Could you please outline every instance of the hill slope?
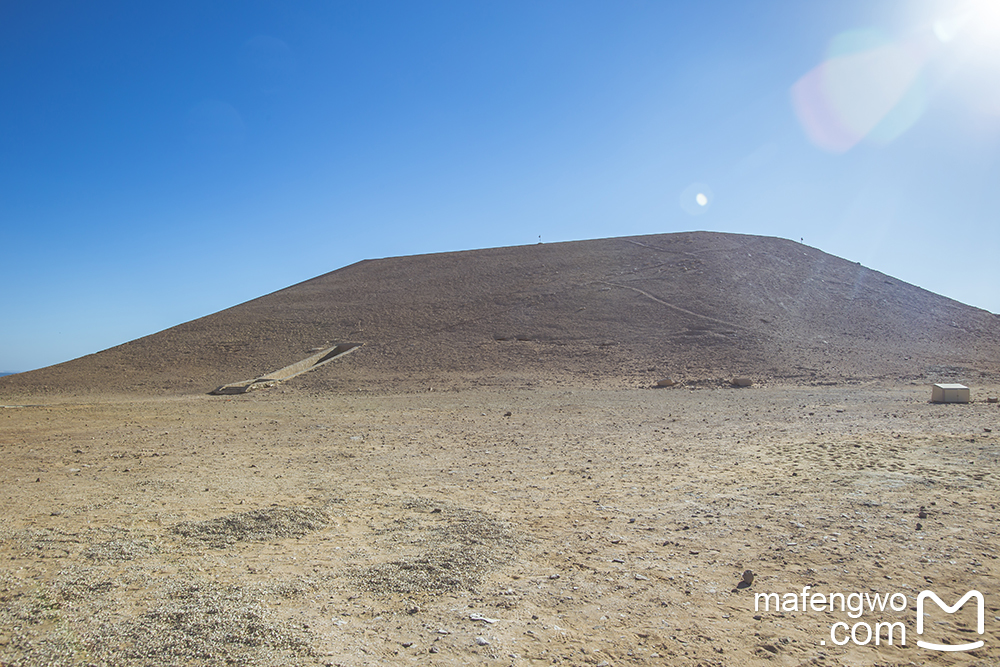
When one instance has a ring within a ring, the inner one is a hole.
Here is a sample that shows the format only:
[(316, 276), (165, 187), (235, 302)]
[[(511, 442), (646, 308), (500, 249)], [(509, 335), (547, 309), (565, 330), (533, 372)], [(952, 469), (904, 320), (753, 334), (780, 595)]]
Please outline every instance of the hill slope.
[(968, 380), (1000, 372), (1000, 318), (792, 241), (766, 237), (698, 232), (502, 248), (363, 261), (209, 316), (71, 362), (0, 379), (0, 395), (46, 391), (75, 392), (204, 393), (224, 383), (255, 377), (307, 357), (312, 349), (339, 342), (364, 342), (365, 346), (348, 357), (291, 381), (297, 386), (315, 389), (413, 387), (510, 382), (645, 384), (665, 375), (695, 381), (743, 375), (797, 382), (835, 382), (856, 379)]

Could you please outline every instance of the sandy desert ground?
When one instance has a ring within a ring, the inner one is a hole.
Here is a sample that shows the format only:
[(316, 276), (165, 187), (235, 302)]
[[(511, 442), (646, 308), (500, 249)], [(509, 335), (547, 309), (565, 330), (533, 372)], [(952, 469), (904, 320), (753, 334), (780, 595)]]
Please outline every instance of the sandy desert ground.
[[(563, 388), (555, 385), (482, 386), (453, 391), (324, 393), (289, 385), (241, 396), (104, 397), (87, 402), (50, 396), (0, 410), (3, 514), (0, 548), (0, 663), (7, 665), (259, 665), (492, 664), (505, 665), (1000, 665), (999, 517), (1000, 405), (986, 402), (1000, 387), (974, 385), (971, 405), (934, 405), (923, 382), (810, 385)], [(787, 606), (807, 593), (880, 595), (905, 608), (860, 614)], [(973, 602), (950, 615), (936, 608), (926, 612), (924, 635), (916, 635), (915, 599), (928, 588), (950, 605), (973, 588), (985, 595), (985, 632), (980, 636)], [(855, 644), (877, 622), (905, 624), (893, 645)], [(978, 651), (942, 652), (917, 647), (917, 639), (945, 643), (986, 641)], [(756, 594), (784, 595), (785, 609), (755, 610)], [(752, 585), (737, 587), (747, 569), (754, 573)]]

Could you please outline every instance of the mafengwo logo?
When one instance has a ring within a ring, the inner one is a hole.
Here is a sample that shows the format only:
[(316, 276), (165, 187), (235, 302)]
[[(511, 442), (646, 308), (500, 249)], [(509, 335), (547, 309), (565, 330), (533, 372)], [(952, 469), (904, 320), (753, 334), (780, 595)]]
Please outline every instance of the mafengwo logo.
[[(981, 636), (985, 633), (985, 605), (983, 595), (977, 590), (970, 590), (950, 607), (934, 591), (924, 590), (916, 596), (915, 607), (910, 607), (910, 599), (903, 593), (824, 593), (813, 590), (811, 586), (805, 586), (800, 593), (755, 593), (754, 612), (817, 612), (846, 613), (853, 624), (839, 620), (830, 626), (829, 639), (832, 644), (842, 646), (852, 643), (859, 646), (876, 645), (907, 646), (905, 618), (898, 618), (910, 609), (916, 609), (916, 633), (923, 637), (925, 629), (925, 614), (935, 606), (925, 604), (929, 599), (946, 614), (955, 614), (970, 600), (976, 600), (976, 633)], [(983, 647), (985, 642), (982, 638), (971, 642), (954, 640), (947, 643), (938, 643), (917, 639), (917, 646), (928, 651), (947, 652), (971, 651)], [(874, 622), (860, 618), (867, 613), (879, 615), (880, 619)], [(883, 620), (887, 614), (899, 615), (887, 621)], [(820, 645), (828, 645), (827, 639), (821, 639)]]
[[(979, 635), (983, 635), (985, 630), (985, 610), (984, 599), (981, 593), (975, 590), (969, 591), (953, 606), (947, 606), (933, 591), (925, 590), (918, 595), (916, 604), (917, 622), (917, 634), (922, 636), (924, 624), (924, 601), (929, 598), (948, 614), (954, 613), (970, 599), (975, 598), (977, 602), (977, 631)], [(985, 642), (980, 640), (974, 642), (959, 644), (936, 644), (918, 640), (917, 645), (922, 648), (939, 651), (965, 651), (972, 650), (982, 647)]]

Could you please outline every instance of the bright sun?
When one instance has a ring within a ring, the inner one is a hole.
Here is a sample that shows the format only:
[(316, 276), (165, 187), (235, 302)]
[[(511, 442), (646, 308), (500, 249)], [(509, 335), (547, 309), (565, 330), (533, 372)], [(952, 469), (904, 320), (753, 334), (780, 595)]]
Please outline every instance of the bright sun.
[(1000, 41), (1000, 0), (976, 0), (963, 6), (963, 11), (949, 18), (942, 18), (934, 23), (933, 28), (935, 34), (939, 40), (946, 43), (950, 42), (961, 34), (975, 41), (978, 45), (996, 49)]

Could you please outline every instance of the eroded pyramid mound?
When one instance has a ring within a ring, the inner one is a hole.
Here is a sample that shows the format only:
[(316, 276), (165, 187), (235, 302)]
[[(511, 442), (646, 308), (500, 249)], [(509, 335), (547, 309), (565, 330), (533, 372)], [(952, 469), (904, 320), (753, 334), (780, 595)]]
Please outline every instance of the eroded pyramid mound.
[(836, 382), (882, 378), (929, 381), (995, 378), (1000, 368), (1000, 318), (798, 243), (770, 237), (695, 232), (490, 249), (363, 261), (206, 317), (68, 363), (0, 379), (0, 395), (42, 392), (175, 394), (207, 392), (223, 384), (262, 375), (305, 358), (315, 350), (347, 341), (365, 343), (354, 355), (289, 381), (310, 390), (405, 389), (514, 382), (646, 385), (666, 374), (694, 382), (737, 375), (792, 382)]

